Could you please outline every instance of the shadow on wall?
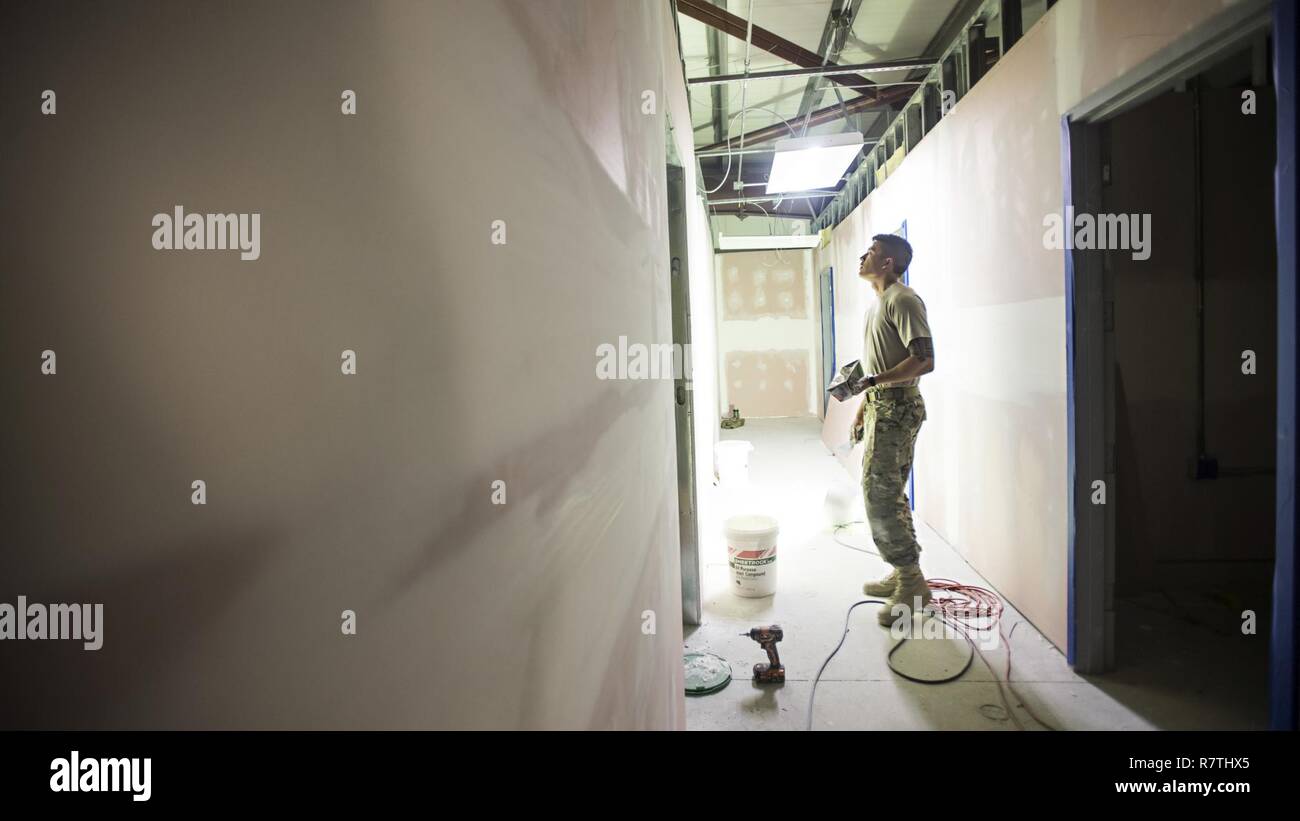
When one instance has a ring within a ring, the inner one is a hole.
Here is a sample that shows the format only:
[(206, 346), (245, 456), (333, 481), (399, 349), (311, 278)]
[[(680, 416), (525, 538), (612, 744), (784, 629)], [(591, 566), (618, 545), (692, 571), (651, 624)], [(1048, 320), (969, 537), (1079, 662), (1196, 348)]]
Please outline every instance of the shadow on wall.
[[(0, 346), (16, 363), (17, 400), (2, 405), (4, 579), (15, 593), (106, 603), (106, 649), (92, 653), (53, 642), (28, 665), (48, 692), (9, 700), (0, 712), (42, 725), (344, 728), (621, 724), (663, 728), (681, 724), (680, 643), (667, 613), (678, 613), (671, 385), (598, 383), (592, 363), (596, 344), (626, 335), (648, 341), (670, 328), (661, 117), (641, 114), (640, 89), (658, 89), (662, 6), (588, 3), (276, 4), (247, 15), (201, 4), (71, 10), (54, 3), (23, 7), (0, 25), (0, 94), (20, 125), (4, 134), (6, 244), (0, 290)], [(177, 204), (261, 212), (265, 243), (259, 259), (155, 251), (149, 244), (151, 214)], [(499, 93), (485, 97), (454, 72), (472, 63), (475, 42), (504, 33), (510, 45), (479, 80)], [(517, 394), (484, 402), (485, 376), (515, 370)], [(57, 119), (22, 102), (45, 82), (60, 88)], [(487, 244), (488, 206), (511, 219), (508, 247)], [(41, 376), (37, 356), (45, 345), (58, 349), (58, 376)], [(643, 607), (661, 615), (657, 642), (639, 632)], [(190, 105), (168, 105), (195, 78), (208, 89)], [(209, 482), (211, 507), (189, 504), (192, 479)], [(337, 95), (358, 88), (359, 116), (345, 119)], [(491, 508), (492, 481), (508, 482), (510, 507)], [(341, 348), (358, 351), (359, 372), (340, 374)], [(358, 634), (340, 634), (341, 609), (358, 611)]]
[[(671, 495), (647, 499), (643, 484), (672, 469), (669, 463), (639, 464), (634, 450), (615, 476), (601, 469), (608, 450), (618, 449), (627, 425), (635, 425), (640, 413), (659, 396), (665, 397), (664, 414), (672, 413), (660, 382), (637, 382), (571, 412), (562, 423), (515, 447), (504, 461), (465, 481), (459, 497), (429, 500), (435, 509), (447, 512), (442, 524), (373, 597), (366, 608), (377, 613), (406, 610), (407, 600), (417, 592), (434, 601), (417, 607), (443, 621), (455, 611), (473, 625), (476, 614), (491, 612), (498, 623), (510, 625), (511, 639), (487, 655), (518, 653), (518, 658), (481, 661), (487, 670), (514, 675), (529, 683), (513, 706), (498, 708), (509, 727), (536, 728), (559, 726), (622, 728), (645, 726), (637, 722), (672, 708), (658, 684), (678, 671), (657, 669), (637, 681), (635, 693), (627, 691), (627, 670), (644, 669), (647, 643), (605, 640), (619, 633), (577, 635), (573, 628), (598, 614), (603, 624), (622, 625), (629, 634), (639, 630), (646, 606), (679, 596), (678, 564), (664, 560), (677, 543), (666, 544), (662, 535), (675, 533), (676, 518)], [(459, 563), (494, 550), (505, 572), (487, 581), (474, 594), (475, 604), (462, 607), (433, 593)], [(620, 560), (610, 557), (611, 538), (627, 521), (652, 516), (641, 544), (619, 545)], [(625, 597), (591, 599), (591, 573), (613, 560), (617, 574), (604, 577), (607, 588), (629, 591)], [(573, 705), (574, 676), (578, 674), (591, 695), (581, 707), (587, 715), (558, 715), (558, 705)], [(508, 506), (493, 505), (489, 489), (498, 478), (510, 492)], [(557, 669), (553, 659), (558, 647), (571, 647), (572, 668)]]
[[(542, 511), (562, 510), (564, 501), (575, 495), (574, 481), (588, 470), (594, 451), (589, 445), (609, 431), (616, 420), (644, 405), (640, 395), (656, 387), (655, 383), (631, 382), (630, 387), (576, 409), (566, 417), (567, 421), (516, 447), (504, 462), (484, 470), (465, 482), (460, 496), (453, 501), (432, 499), (432, 506), (451, 512), (450, 519), (426, 540), (424, 550), (391, 577), (390, 584), (376, 595), (370, 606), (384, 609), (472, 546), (488, 527), (497, 523), (504, 513), (493, 503), (489, 490), (497, 479), (503, 480), (506, 488), (519, 488), (511, 492), (509, 512), (521, 514), (529, 506)], [(549, 555), (537, 545), (538, 555)]]
[[(616, 3), (575, 3), (562, 0), (511, 0), (506, 4), (518, 37), (529, 47), (534, 63), (539, 67), (538, 80), (546, 85), (550, 99), (558, 101), (578, 137), (582, 138), (610, 179), (630, 203), (634, 204), (644, 223), (657, 236), (667, 236), (666, 210), (661, 207), (663, 163), (646, 165), (637, 152), (642, 140), (629, 137), (651, 127), (661, 127), (662, 80), (659, 76), (625, 77), (628, 66), (618, 46), (623, 37), (609, 37), (606, 32), (618, 30), (626, 19)], [(640, 99), (628, 99), (623, 106), (592, 106), (588, 96), (594, 93), (614, 99), (627, 93), (623, 90), (628, 84), (642, 90)], [(653, 92), (653, 110), (647, 113), (645, 91)], [(590, 66), (601, 65), (604, 72), (592, 74)], [(593, 79), (603, 87), (592, 91)]]
[[(274, 547), (284, 535), (271, 527), (213, 528), (199, 540), (155, 546), (149, 558), (80, 585), (57, 589), (35, 584), (21, 591), (29, 603), (78, 602), (103, 604), (102, 648), (87, 652), (80, 641), (6, 641), (5, 653), (28, 686), (10, 687), (0, 702), (0, 726), (10, 729), (161, 729), (155, 719), (150, 723), (150, 704), (166, 688), (165, 700), (173, 705), (191, 698), (188, 712), (196, 725), (211, 726), (240, 723), (233, 696), (246, 686), (255, 686), (261, 674), (259, 658), (231, 658), (224, 687), (233, 697), (227, 704), (215, 704), (200, 695), (211, 683), (179, 679), (174, 671), (193, 668), (184, 658), (229, 625), (229, 617), (243, 593), (275, 555)], [(264, 623), (273, 631), (276, 613), (265, 613)]]

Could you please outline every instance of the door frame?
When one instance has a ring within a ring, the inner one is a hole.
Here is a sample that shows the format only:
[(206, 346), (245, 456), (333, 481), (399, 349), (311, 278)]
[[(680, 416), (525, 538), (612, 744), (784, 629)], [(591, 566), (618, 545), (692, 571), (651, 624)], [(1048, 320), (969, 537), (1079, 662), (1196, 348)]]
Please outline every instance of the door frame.
[[(702, 582), (695, 452), (694, 409), (689, 367), (683, 367), (682, 372), (674, 374), (674, 406), (679, 526), (682, 617), (686, 625), (699, 625), (702, 620)], [(686, 211), (691, 201), (686, 189), (684, 168), (671, 162), (671, 156), (666, 171), (673, 344), (682, 346), (676, 350), (691, 351), (691, 323), (689, 261), (689, 238)]]
[[(1081, 214), (1100, 210), (1102, 162), (1099, 123), (1155, 97), (1179, 79), (1190, 77), (1246, 45), (1260, 33), (1272, 30), (1274, 37), (1274, 88), (1278, 96), (1277, 189), (1278, 314), (1277, 495), (1270, 699), (1272, 727), (1296, 729), (1296, 655), (1295, 606), (1297, 510), (1294, 499), (1297, 452), (1296, 382), (1300, 372), (1296, 333), (1298, 306), (1295, 270), (1294, 90), (1296, 9), (1292, 0), (1244, 0), (1193, 30), (1067, 112), (1061, 119), (1063, 204)], [(1069, 580), (1067, 659), (1078, 673), (1102, 673), (1113, 664), (1114, 511), (1112, 505), (1092, 505), (1092, 483), (1100, 478), (1113, 488), (1113, 458), (1108, 458), (1107, 433), (1113, 406), (1106, 363), (1112, 355), (1105, 330), (1107, 287), (1102, 254), (1063, 251), (1066, 308)]]
[[(836, 373), (835, 320), (835, 309), (834, 266), (828, 265), (818, 273), (818, 285), (817, 289), (820, 318), (820, 362), (822, 373), (821, 379), (823, 398), (822, 418), (824, 419), (830, 396), (829, 385)], [(823, 293), (829, 293), (828, 308), (824, 310), (820, 300)], [(826, 350), (826, 338), (830, 340), (830, 350)], [(829, 324), (829, 336), (825, 333)], [(828, 353), (830, 365), (827, 369)]]
[(1295, 173), (1296, 151), (1296, 101), (1297, 9), (1293, 0), (1275, 0), (1273, 5), (1274, 81), (1277, 97), (1277, 163), (1275, 201), (1278, 271), (1278, 368), (1276, 482), (1276, 540), (1270, 681), (1270, 723), (1273, 729), (1297, 730), (1297, 662), (1298, 636), (1296, 628), (1297, 530), (1300, 525), (1300, 511), (1295, 502), (1295, 482), (1300, 445), (1297, 441), (1297, 385), (1300, 380), (1300, 341), (1297, 337), (1297, 322), (1300, 317), (1300, 296), (1297, 289), (1296, 264), (1297, 194)]

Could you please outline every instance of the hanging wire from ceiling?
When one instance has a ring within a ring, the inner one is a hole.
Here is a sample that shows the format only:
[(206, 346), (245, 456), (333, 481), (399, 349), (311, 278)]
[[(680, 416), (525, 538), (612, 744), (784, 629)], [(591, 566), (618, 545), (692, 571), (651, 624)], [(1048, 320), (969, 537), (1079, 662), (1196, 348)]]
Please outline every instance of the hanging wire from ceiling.
[[(798, 136), (790, 123), (776, 111), (769, 107), (756, 105), (747, 107), (735, 112), (728, 118), (726, 143), (727, 149), (727, 164), (723, 177), (715, 188), (706, 191), (709, 195), (721, 189), (729, 177), (731, 166), (731, 141), (730, 133), (732, 121), (738, 116), (742, 116), (746, 110), (766, 111), (772, 114), (786, 126), (792, 137)], [(739, 169), (736, 178), (740, 178), (741, 173)], [(742, 118), (742, 139), (743, 135), (743, 116)]]
[[(751, 205), (757, 208), (764, 213), (766, 218), (773, 219), (771, 214), (755, 201), (740, 204), (742, 209), (747, 205)], [(774, 249), (779, 264), (784, 265), (790, 265), (784, 258), (779, 247)], [(769, 236), (775, 236), (775, 224), (773, 221), (769, 226)], [(762, 264), (766, 267), (770, 268), (775, 267), (776, 263), (770, 264), (763, 260)], [(778, 200), (778, 206), (780, 201)]]
[[(703, 180), (699, 181), (706, 197), (722, 189), (730, 177), (732, 161), (731, 146), (731, 126), (736, 116), (740, 116), (740, 142), (737, 167), (737, 181), (743, 182), (743, 169), (746, 134), (745, 127), (745, 113), (750, 110), (767, 111), (783, 123), (793, 139), (799, 137), (787, 119), (768, 106), (748, 106), (747, 94), (751, 62), (753, 19), (753, 0), (750, 0), (746, 20), (746, 39), (743, 71), (741, 109), (728, 118), (726, 133), (727, 160), (723, 175), (714, 189), (703, 189)], [(822, 67), (827, 66), (832, 51), (837, 51), (836, 46), (842, 48), (843, 42), (849, 33), (841, 18), (832, 42), (823, 56)], [(841, 93), (837, 87), (835, 93), (847, 123), (849, 114)], [(743, 184), (739, 187), (741, 212), (748, 203)], [(810, 106), (803, 125), (803, 132), (806, 136), (813, 110)], [(785, 198), (779, 197), (772, 206), (774, 211), (780, 207)], [(819, 90), (824, 77), (817, 76), (815, 88)], [(771, 215), (760, 206), (756, 206), (770, 219)], [(778, 248), (777, 257), (784, 263)], [(774, 224), (768, 231), (774, 231)], [(717, 107), (710, 105), (711, 111)], [(811, 202), (808, 206), (811, 212)]]
[[(747, 92), (750, 69), (753, 20), (753, 0), (750, 0), (747, 17), (746, 44), (744, 62), (744, 78), (742, 82), (741, 116), (740, 157), (738, 165), (737, 179), (743, 182), (743, 173), (745, 130), (744, 116), (747, 106)], [(744, 203), (744, 190), (742, 186), (741, 191), (742, 207)], [(728, 128), (728, 150), (730, 150), (729, 142), (730, 122)], [(730, 162), (730, 155), (728, 155), (728, 165)]]

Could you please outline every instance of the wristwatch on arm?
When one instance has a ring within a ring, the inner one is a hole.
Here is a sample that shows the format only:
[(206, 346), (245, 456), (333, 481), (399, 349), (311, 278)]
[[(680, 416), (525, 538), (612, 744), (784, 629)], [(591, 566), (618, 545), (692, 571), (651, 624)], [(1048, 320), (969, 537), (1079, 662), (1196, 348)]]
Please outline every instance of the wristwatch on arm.
[(869, 375), (866, 379), (866, 387), (875, 387), (877, 383), (877, 379), (875, 375)]

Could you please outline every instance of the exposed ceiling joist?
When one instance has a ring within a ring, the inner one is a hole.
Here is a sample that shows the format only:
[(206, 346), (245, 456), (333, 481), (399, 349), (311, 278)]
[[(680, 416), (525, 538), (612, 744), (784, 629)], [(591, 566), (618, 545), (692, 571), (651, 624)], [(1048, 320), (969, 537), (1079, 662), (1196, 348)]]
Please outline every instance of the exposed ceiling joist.
[(928, 56), (939, 56), (957, 39), (965, 25), (974, 15), (985, 0), (960, 0), (953, 8), (942, 25), (932, 38), (922, 53)]
[[(843, 107), (838, 105), (828, 106), (811, 113), (809, 121), (810, 127), (825, 123), (849, 114), (881, 107), (908, 100), (915, 91), (915, 87), (911, 85), (892, 87), (872, 97), (861, 97), (851, 100)], [(783, 122), (746, 133), (744, 137), (746, 144), (779, 138), (790, 133)], [(698, 151), (714, 151), (728, 147), (726, 140), (706, 146), (698, 147)], [(732, 143), (739, 144), (740, 136), (731, 138)]]
[(711, 198), (706, 201), (708, 205), (719, 205), (774, 201), (783, 201), (827, 197), (832, 197), (838, 192), (834, 191), (808, 191), (810, 192), (788, 193), (771, 195), (759, 194), (736, 197)]
[[(769, 144), (764, 146), (754, 147), (747, 147), (742, 150), (735, 146), (730, 149), (724, 148), (713, 150), (700, 150), (694, 153), (697, 158), (722, 157), (729, 155), (746, 154), (770, 154), (776, 151), (776, 144)], [(880, 140), (874, 139), (865, 139), (866, 145), (875, 145)]]
[[(747, 28), (752, 28), (751, 40), (752, 44), (786, 61), (804, 68), (815, 68), (823, 66), (823, 56), (808, 50), (759, 26), (749, 27), (745, 19), (716, 6), (709, 0), (677, 0), (678, 12), (738, 39), (745, 40)], [(874, 85), (867, 79), (858, 75), (829, 75), (832, 82), (861, 91), (862, 87)], [(873, 98), (877, 92), (869, 88), (861, 93)]]
[[(715, 141), (725, 141), (727, 125), (728, 90), (720, 85), (710, 89), (712, 120)], [(727, 43), (721, 32), (713, 28), (708, 28), (707, 43), (709, 63), (712, 70), (720, 70), (726, 63)], [(715, 3), (725, 3), (725, 0), (715, 0)]]
[[(752, 81), (757, 80), (805, 76), (812, 77), (867, 72), (898, 71), (916, 69), (930, 69), (937, 60), (933, 58), (909, 58), (839, 66), (828, 65), (824, 67), (781, 69), (743, 74), (718, 75), (693, 78), (687, 81), (689, 86), (704, 85), (708, 86), (742, 81), (746, 79)], [(882, 87), (873, 85), (872, 91)]]
[[(862, 0), (833, 0), (826, 19), (818, 51), (823, 57), (823, 65), (828, 66), (837, 63), (847, 35), (851, 30)], [(810, 79), (806, 85), (797, 114), (800, 119), (806, 118), (821, 97), (822, 78), (826, 75), (820, 75)]]
[[(768, 204), (761, 207), (753, 204), (753, 199), (747, 201), (748, 205), (740, 204), (720, 206), (709, 206), (709, 216), (721, 217), (719, 216), (756, 217), (761, 218), (767, 216), (781, 219), (796, 220), (807, 222), (815, 217), (810, 217), (805, 213), (795, 212), (805, 203), (813, 203), (812, 199), (796, 200), (787, 200), (779, 206)], [(820, 202), (830, 202), (829, 196), (818, 201)]]
[(737, 142), (737, 146), (729, 149), (725, 147), (717, 150), (701, 150), (696, 152), (696, 156), (700, 158), (733, 156), (741, 154), (751, 155), (756, 154), (769, 154), (775, 152), (775, 144), (757, 147), (747, 147), (743, 150), (739, 148)]

